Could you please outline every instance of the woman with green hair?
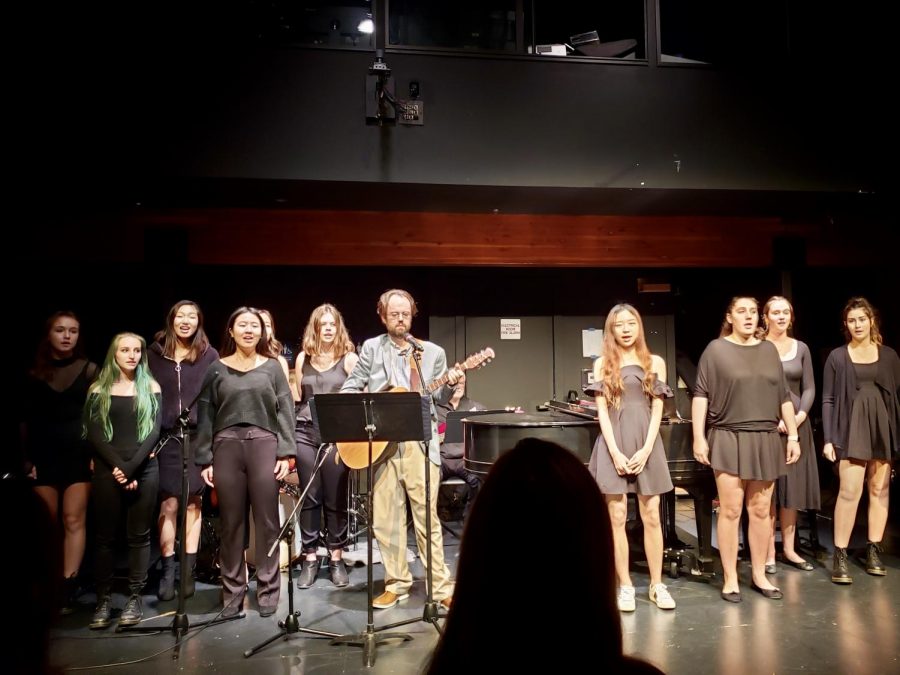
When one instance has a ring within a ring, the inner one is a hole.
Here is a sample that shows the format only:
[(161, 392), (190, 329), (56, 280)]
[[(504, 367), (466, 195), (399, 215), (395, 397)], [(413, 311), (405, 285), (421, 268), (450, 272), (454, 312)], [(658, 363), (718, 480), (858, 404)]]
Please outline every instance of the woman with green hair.
[(119, 626), (138, 624), (143, 617), (141, 591), (146, 582), (150, 551), (150, 535), (154, 519), (159, 479), (157, 462), (152, 452), (160, 434), (160, 387), (150, 374), (144, 338), (132, 333), (119, 333), (112, 341), (99, 375), (89, 391), (84, 412), (85, 435), (94, 450), (92, 489), (95, 526), (95, 577), (98, 601), (90, 628), (99, 630), (111, 624), (111, 591), (114, 563), (113, 546), (120, 516), (126, 512), (130, 596), (120, 617)]

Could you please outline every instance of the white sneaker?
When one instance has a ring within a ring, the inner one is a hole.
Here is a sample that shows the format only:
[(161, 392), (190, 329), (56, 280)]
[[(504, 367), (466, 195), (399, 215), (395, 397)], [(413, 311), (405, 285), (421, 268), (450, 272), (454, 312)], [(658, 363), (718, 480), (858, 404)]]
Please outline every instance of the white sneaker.
[(618, 590), (617, 601), (618, 609), (623, 612), (634, 612), (636, 607), (635, 600), (635, 590), (633, 586), (620, 586)]
[(673, 609), (677, 606), (664, 584), (660, 583), (654, 585), (650, 585), (649, 590), (649, 597), (652, 603), (653, 601), (661, 609)]

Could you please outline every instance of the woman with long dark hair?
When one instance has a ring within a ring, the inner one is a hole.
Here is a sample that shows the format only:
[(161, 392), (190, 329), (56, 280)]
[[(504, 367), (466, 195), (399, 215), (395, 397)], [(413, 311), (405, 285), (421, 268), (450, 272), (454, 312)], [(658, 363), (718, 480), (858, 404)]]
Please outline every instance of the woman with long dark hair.
[(129, 552), (128, 561), (130, 594), (119, 620), (119, 626), (139, 624), (143, 616), (141, 592), (146, 582), (150, 551), (150, 535), (156, 503), (159, 478), (157, 461), (151, 454), (159, 438), (160, 420), (160, 388), (149, 371), (145, 340), (134, 333), (120, 333), (113, 338), (97, 380), (91, 387), (84, 409), (85, 434), (94, 451), (94, 472), (92, 484), (95, 530), (95, 579), (97, 590), (97, 604), (90, 628), (105, 629), (111, 622), (111, 594), (114, 565), (113, 548), (120, 518), (124, 511)]
[[(184, 441), (178, 419), (183, 409), (193, 403), (198, 395), (208, 367), (219, 358), (217, 350), (210, 346), (203, 324), (203, 314), (196, 302), (183, 300), (173, 305), (167, 314), (165, 328), (157, 334), (148, 354), (150, 370), (162, 389), (162, 435), (169, 438), (157, 454), (160, 477), (160, 509), (158, 521), (162, 572), (157, 593), (159, 600), (172, 600), (175, 592), (175, 574), (177, 521), (182, 489), (182, 449)], [(186, 565), (185, 596), (190, 597), (194, 592), (193, 572), (200, 540), (202, 497), (205, 485), (192, 455), (187, 463), (189, 483), (186, 510)], [(189, 446), (193, 455), (196, 438), (197, 410), (194, 405), (189, 414)]]
[(661, 357), (651, 354), (647, 346), (640, 314), (632, 305), (618, 304), (611, 309), (606, 318), (601, 356), (594, 363), (594, 384), (592, 390), (596, 396), (601, 435), (597, 438), (589, 465), (604, 495), (612, 527), (618, 585), (617, 603), (620, 611), (635, 611), (635, 590), (630, 576), (628, 542), (625, 528), (627, 517), (627, 493), (637, 494), (644, 534), (644, 543), (650, 576), (649, 599), (662, 609), (675, 609), (675, 603), (662, 580), (663, 538), (660, 517), (660, 495), (673, 489), (659, 429), (662, 417), (663, 398), (675, 395), (665, 382), (666, 374), (665, 362)]
[[(786, 473), (786, 464), (797, 462), (800, 452), (794, 410), (777, 350), (771, 342), (759, 339), (756, 334), (759, 317), (757, 300), (746, 296), (736, 296), (729, 304), (718, 339), (711, 342), (701, 356), (692, 406), (693, 452), (695, 460), (714, 469), (720, 504), (717, 522), (717, 533), (724, 578), (721, 596), (727, 602), (741, 602), (737, 571), (738, 530), (745, 502), (749, 517), (749, 539), (753, 589), (770, 599), (781, 599), (784, 594), (765, 577), (765, 562), (771, 529), (770, 512), (775, 480)], [(778, 430), (779, 420), (783, 420), (788, 433), (786, 447), (782, 443)]]
[[(220, 357), (208, 368), (199, 402), (197, 464), (203, 467), (201, 474), (208, 485), (217, 488), (221, 521), (220, 563), (223, 586), (224, 617), (242, 616), (247, 573), (244, 558), (245, 534), (248, 507), (252, 505), (256, 539), (255, 550), (261, 554), (269, 550), (279, 534), (278, 483), (289, 473), (288, 459), (294, 455), (294, 403), (288, 381), (267, 336), (264, 321), (258, 309), (240, 306), (228, 319)], [(269, 616), (276, 611), (280, 595), (279, 558), (266, 556), (257, 562), (257, 599), (260, 616)]]
[(25, 454), (26, 470), (34, 480), (35, 491), (46, 504), (53, 520), (57, 520), (61, 510), (63, 527), (63, 587), (62, 612), (66, 614), (73, 611), (78, 588), (78, 575), (86, 546), (86, 519), (90, 490), (90, 448), (82, 438), (82, 414), (89, 387), (97, 372), (97, 365), (85, 358), (78, 317), (71, 311), (57, 311), (48, 318), (24, 392), (24, 420), (22, 426)]
[(823, 379), (823, 400), (824, 456), (830, 461), (838, 463), (840, 486), (834, 514), (834, 551), (832, 581), (839, 584), (853, 583), (849, 572), (847, 551), (856, 517), (858, 505), (864, 486), (868, 485), (868, 535), (864, 565), (869, 575), (886, 576), (886, 569), (880, 558), (881, 544), (888, 519), (891, 464), (900, 451), (900, 363), (897, 352), (883, 344), (874, 307), (864, 298), (856, 297), (848, 301), (843, 311), (843, 327), (848, 343), (833, 350), (826, 361)]

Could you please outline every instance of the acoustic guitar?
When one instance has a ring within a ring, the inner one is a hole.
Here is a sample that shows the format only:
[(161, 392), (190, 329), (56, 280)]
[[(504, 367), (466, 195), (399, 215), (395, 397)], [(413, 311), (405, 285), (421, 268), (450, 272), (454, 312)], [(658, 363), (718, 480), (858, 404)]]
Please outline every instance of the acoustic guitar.
[[(361, 441), (357, 442), (340, 442), (336, 444), (338, 454), (345, 465), (352, 469), (362, 469), (368, 467), (369, 449), (368, 441)], [(457, 370), (463, 370), (478, 369), (488, 364), (495, 356), (494, 350), (488, 347), (470, 356), (464, 361), (454, 366)], [(387, 459), (395, 453), (398, 446), (397, 442), (381, 441), (372, 441), (372, 466)], [(449, 372), (430, 382), (424, 388), (425, 392), (432, 393), (449, 381)], [(386, 390), (390, 392), (404, 392), (408, 390), (401, 387), (394, 387)]]

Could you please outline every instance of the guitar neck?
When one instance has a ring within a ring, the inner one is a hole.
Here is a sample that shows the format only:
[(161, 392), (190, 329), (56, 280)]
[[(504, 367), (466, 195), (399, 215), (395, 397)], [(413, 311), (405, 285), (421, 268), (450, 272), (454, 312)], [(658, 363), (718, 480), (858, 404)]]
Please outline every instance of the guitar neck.
[[(455, 364), (454, 368), (460, 371), (464, 371), (474, 368), (478, 368), (487, 363), (496, 356), (492, 348), (486, 348), (475, 354), (471, 355), (462, 363)], [(449, 382), (449, 370), (445, 374), (427, 384), (423, 389), (429, 394), (434, 392), (435, 390)]]
[[(442, 386), (448, 383), (449, 379), (449, 372), (429, 383), (425, 388), (428, 393), (432, 393)], [(463, 370), (463, 371), (467, 369), (463, 363), (457, 366), (457, 370)]]
[(446, 384), (449, 380), (447, 373), (429, 383), (425, 388), (428, 393), (432, 393), (442, 386)]

